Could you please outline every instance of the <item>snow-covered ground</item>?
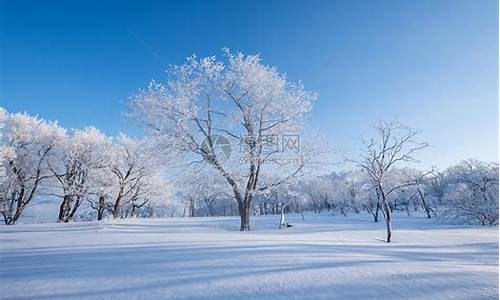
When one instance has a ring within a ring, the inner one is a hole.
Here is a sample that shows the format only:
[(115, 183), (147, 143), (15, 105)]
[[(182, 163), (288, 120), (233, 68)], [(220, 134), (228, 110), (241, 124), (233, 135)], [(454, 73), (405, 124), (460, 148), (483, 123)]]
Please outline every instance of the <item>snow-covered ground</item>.
[(295, 227), (277, 231), (278, 217), (270, 216), (253, 218), (254, 232), (237, 232), (238, 218), (208, 218), (108, 221), (101, 223), (45, 224), (6, 226), (0, 226), (0, 283), (0, 299), (287, 299), (498, 299), (498, 229), (436, 225), (423, 217), (409, 217), (397, 215), (394, 222), (394, 242), (390, 244), (382, 242), (384, 235), (383, 224), (375, 224), (365, 215), (347, 217), (310, 214), (302, 222), (298, 216), (289, 216)]

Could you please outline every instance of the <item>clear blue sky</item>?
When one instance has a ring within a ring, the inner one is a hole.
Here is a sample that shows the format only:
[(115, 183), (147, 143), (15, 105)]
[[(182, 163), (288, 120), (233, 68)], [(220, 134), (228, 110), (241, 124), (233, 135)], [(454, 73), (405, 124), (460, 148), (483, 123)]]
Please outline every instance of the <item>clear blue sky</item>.
[(498, 142), (498, 2), (491, 0), (346, 1), (101, 1), (43, 1), (3, 0), (1, 7), (1, 53), (0, 104), (12, 112), (25, 111), (59, 122), (70, 129), (93, 125), (110, 134), (133, 132), (123, 116), (126, 100), (151, 79), (165, 79), (165, 65), (182, 63), (186, 56), (195, 53), (199, 56), (218, 54), (223, 46), (246, 53), (261, 53), (265, 63), (275, 65), (293, 80), (301, 79), (307, 88), (320, 94), (313, 110), (313, 124), (334, 140), (338, 148), (356, 150), (357, 140), (373, 120), (398, 116), (409, 125), (423, 130), (422, 137), (433, 145), (420, 157), (428, 165), (446, 166), (469, 157), (497, 161)]

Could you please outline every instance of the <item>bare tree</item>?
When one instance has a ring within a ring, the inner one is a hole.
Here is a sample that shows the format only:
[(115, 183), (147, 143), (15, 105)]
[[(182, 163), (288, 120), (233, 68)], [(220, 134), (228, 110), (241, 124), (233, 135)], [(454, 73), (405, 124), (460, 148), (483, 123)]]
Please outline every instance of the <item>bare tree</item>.
[[(415, 138), (420, 132), (416, 130), (403, 125), (395, 119), (389, 122), (383, 121), (379, 121), (374, 127), (377, 137), (364, 142), (365, 148), (359, 159), (346, 159), (361, 168), (371, 181), (375, 189), (378, 201), (380, 203), (385, 220), (387, 236), (386, 241), (391, 243), (392, 231), (392, 215), (388, 200), (388, 196), (395, 191), (401, 188), (417, 184), (419, 182), (418, 177), (416, 180), (396, 182), (391, 185), (387, 184), (387, 177), (395, 167), (401, 164), (411, 162), (417, 162), (413, 155), (428, 146), (428, 143), (418, 142)], [(422, 177), (427, 174), (421, 174)]]

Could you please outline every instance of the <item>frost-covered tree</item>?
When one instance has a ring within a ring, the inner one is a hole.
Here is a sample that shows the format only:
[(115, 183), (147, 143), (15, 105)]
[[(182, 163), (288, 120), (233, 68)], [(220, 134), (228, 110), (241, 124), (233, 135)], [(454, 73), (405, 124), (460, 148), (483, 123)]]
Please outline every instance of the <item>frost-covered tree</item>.
[(60, 140), (64, 139), (65, 130), (54, 122), (48, 122), (36, 117), (23, 113), (10, 114), (0, 107), (0, 197), (1, 209), (5, 224), (15, 224), (24, 210), (37, 195), (41, 187), (51, 176), (46, 164), (48, 159), (53, 155), (55, 147)]
[(441, 213), (441, 217), (453, 220), (457, 222), (470, 224), (477, 223), (484, 225), (498, 225), (499, 214), (498, 193), (498, 163), (487, 163), (475, 160), (467, 160), (454, 167), (449, 168), (446, 172), (446, 176), (442, 180), (445, 187), (443, 197), (443, 204), (444, 208)]
[(164, 209), (170, 205), (170, 196), (169, 183), (161, 173), (162, 172), (152, 172), (146, 174), (137, 186), (134, 195), (124, 202), (122, 214), (125, 218), (132, 217), (152, 217), (155, 213), (154, 209)]
[(426, 197), (426, 202), (432, 212), (436, 216), (440, 214), (440, 210), (444, 207), (444, 200), (446, 189), (446, 180), (445, 182), (446, 175), (444, 172), (436, 171), (432, 175), (424, 179), (422, 187), (422, 192)]
[(184, 210), (183, 215), (192, 217), (197, 216), (210, 216), (223, 215), (224, 211), (220, 211), (221, 205), (227, 205), (227, 198), (231, 196), (227, 184), (222, 176), (218, 173), (211, 169), (205, 168), (196, 172), (183, 174), (183, 176), (179, 176), (176, 183), (178, 196), (181, 198), (184, 205)]
[(118, 181), (111, 170), (111, 161), (113, 148), (113, 144), (108, 144), (101, 154), (103, 159), (99, 168), (95, 168), (89, 173), (88, 184), (89, 188), (86, 199), (91, 209), (95, 212), (97, 220), (102, 220), (107, 212), (111, 210), (110, 200), (117, 194), (118, 185)]
[(151, 152), (147, 140), (136, 139), (120, 134), (102, 149), (101, 156), (101, 167), (93, 169), (88, 178), (88, 190), (85, 198), (96, 217), (99, 221), (109, 212), (114, 218), (141, 217), (162, 214), (152, 210), (161, 210), (168, 205), (169, 195), (168, 183), (162, 173), (162, 169), (157, 166), (158, 159)]
[[(260, 184), (259, 179), (261, 174), (270, 168), (283, 175), (279, 180), (285, 180), (303, 172), (314, 151), (313, 145), (299, 144), (298, 135), (306, 113), (310, 110), (315, 95), (305, 90), (301, 84), (289, 82), (286, 76), (280, 73), (273, 67), (264, 65), (258, 55), (233, 54), (226, 49), (223, 61), (212, 57), (198, 59), (194, 56), (188, 58), (184, 65), (172, 67), (169, 72), (170, 80), (164, 84), (153, 82), (131, 101), (131, 118), (148, 129), (150, 133), (159, 141), (159, 146), (170, 151), (176, 151), (188, 162), (198, 162), (208, 165), (221, 175), (229, 186), (238, 205), (238, 211), (241, 219), (240, 230), (250, 230), (250, 217), (253, 198), (258, 192), (279, 184), (279, 182)], [(285, 154), (284, 147), (292, 151)], [(232, 144), (231, 155), (227, 151)]]
[(319, 176), (314, 178), (310, 178), (303, 183), (303, 188), (308, 196), (313, 212), (320, 213), (324, 210), (330, 211), (332, 206), (331, 202), (331, 198), (333, 193), (333, 188), (331, 178), (328, 176)]
[(91, 178), (93, 173), (102, 168), (106, 167), (106, 162), (104, 153), (109, 145), (109, 139), (97, 129), (93, 127), (89, 127), (82, 130), (74, 130), (69, 137), (61, 141), (57, 146), (58, 155), (53, 157), (49, 162), (50, 168), (60, 187), (61, 192), (59, 195), (62, 199), (59, 209), (58, 222), (68, 222), (74, 217), (77, 210), (88, 195), (92, 184)]
[(152, 153), (149, 141), (132, 138), (125, 135), (120, 135), (114, 143), (109, 164), (110, 170), (113, 175), (115, 183), (115, 193), (111, 198), (111, 212), (114, 218), (125, 217), (131, 214), (135, 214), (136, 209), (142, 207), (149, 202), (150, 197), (146, 195), (153, 193), (148, 182), (153, 180), (158, 183), (160, 177), (157, 173), (162, 170), (157, 165), (160, 155)]
[(426, 185), (430, 179), (428, 175), (432, 175), (432, 172), (426, 172), (423, 177), (422, 172), (416, 169), (409, 168), (394, 168), (388, 176), (388, 180), (391, 186), (397, 186), (400, 182), (411, 183), (395, 191), (390, 198), (390, 205), (395, 210), (404, 210), (409, 216), (411, 210), (419, 211), (421, 207), (429, 219), (431, 217), (431, 213), (435, 213), (434, 208), (431, 206), (430, 201), (427, 196), (427, 192), (425, 188)]
[(347, 216), (347, 212), (351, 211), (358, 214), (361, 206), (361, 193), (363, 188), (366, 183), (366, 180), (360, 172), (352, 171), (345, 171), (338, 173), (333, 173), (329, 176), (331, 181), (331, 202), (334, 208), (339, 210), (342, 215)]
[(417, 152), (427, 147), (427, 143), (417, 142), (416, 137), (420, 132), (403, 125), (395, 119), (391, 121), (379, 121), (374, 127), (376, 134), (376, 138), (364, 141), (365, 147), (359, 159), (347, 159), (352, 162), (362, 170), (370, 180), (371, 184), (374, 188), (385, 219), (387, 235), (386, 240), (389, 244), (392, 234), (392, 214), (389, 202), (389, 196), (396, 191), (402, 188), (414, 185), (419, 183), (421, 178), (427, 174), (422, 174), (418, 178), (409, 180), (389, 180), (389, 176), (399, 165), (410, 162), (417, 162), (413, 155)]

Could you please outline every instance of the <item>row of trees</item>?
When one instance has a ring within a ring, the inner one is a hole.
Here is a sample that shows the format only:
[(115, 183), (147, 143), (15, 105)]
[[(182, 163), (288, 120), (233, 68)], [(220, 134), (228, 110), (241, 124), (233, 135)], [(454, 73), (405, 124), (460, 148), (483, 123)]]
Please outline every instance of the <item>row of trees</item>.
[(81, 130), (73, 130), (69, 132), (54, 122), (50, 122), (22, 113), (11, 114), (0, 108), (0, 200), (1, 210), (5, 224), (15, 224), (31, 202), (38, 197), (55, 197), (60, 199), (58, 222), (67, 222), (75, 218), (80, 206), (92, 210), (95, 218), (101, 220), (107, 213), (116, 218), (144, 213), (143, 208), (149, 207), (159, 201), (166, 201), (166, 184), (155, 165), (158, 161), (158, 156), (148, 151), (148, 141), (130, 138), (124, 135), (112, 138), (106, 136), (96, 128), (91, 127)]
[[(472, 160), (467, 160), (442, 171), (424, 172), (411, 168), (394, 168), (384, 181), (384, 188), (391, 192), (386, 194), (387, 207), (391, 213), (395, 211), (410, 215), (415, 212), (424, 214), (428, 218), (434, 218), (444, 222), (462, 224), (498, 225), (498, 164)], [(311, 212), (320, 213), (327, 212), (336, 213), (346, 216), (350, 214), (367, 213), (373, 217), (374, 222), (379, 222), (384, 213), (377, 191), (371, 179), (359, 168), (349, 171), (333, 172), (328, 175), (302, 177), (292, 184), (284, 184), (267, 194), (261, 193), (257, 194), (252, 209), (254, 215), (264, 215), (281, 214), (282, 208), (285, 213), (291, 212), (296, 213)], [(175, 189), (183, 207), (182, 215), (188, 217), (237, 215), (237, 208), (223, 181), (213, 173), (207, 171), (179, 178), (179, 183), (175, 184)]]
[[(404, 182), (411, 183), (386, 196), (387, 205), (390, 212), (397, 211), (410, 215), (413, 211), (422, 213), (428, 218), (437, 218), (443, 221), (464, 224), (498, 225), (498, 163), (487, 163), (475, 160), (466, 160), (443, 171), (435, 171), (422, 178), (422, 172), (415, 169), (404, 168), (400, 169), (394, 169), (390, 177), (385, 182), (388, 191)], [(335, 211), (344, 215), (365, 211), (373, 216), (375, 222), (379, 222), (379, 213), (383, 212), (382, 205), (377, 196), (377, 189), (361, 170), (330, 174), (315, 178), (305, 183), (304, 191), (305, 209), (317, 212), (326, 211)]]
[[(374, 216), (376, 222), (382, 214), (387, 228), (387, 242), (391, 241), (393, 210), (423, 209), (428, 217), (437, 216), (464, 222), (478, 222), (485, 225), (498, 224), (498, 165), (469, 161), (440, 173), (435, 170), (421, 172), (409, 167), (416, 162), (415, 154), (426, 148), (427, 144), (419, 141), (419, 132), (394, 120), (375, 124), (372, 138), (365, 140), (359, 157), (347, 157), (346, 161), (355, 171), (319, 176), (314, 174), (326, 173), (324, 154), (331, 152), (325, 140), (307, 126), (308, 115), (317, 95), (304, 89), (300, 82), (290, 82), (285, 74), (279, 73), (275, 67), (264, 65), (258, 55), (245, 55), (224, 49), (222, 59), (189, 57), (183, 65), (170, 67), (166, 83), (152, 82), (131, 99), (128, 116), (133, 123), (145, 129), (146, 137), (140, 140), (121, 135), (112, 139), (94, 128), (68, 131), (57, 124), (24, 114), (11, 114), (0, 110), (1, 141), (0, 146), (0, 197), (5, 224), (14, 224), (36, 195), (49, 195), (61, 198), (58, 221), (67, 222), (75, 218), (77, 210), (85, 203), (99, 220), (106, 214), (118, 217), (153, 213), (154, 202), (167, 201), (164, 176), (160, 173), (167, 166), (181, 168), (173, 180), (176, 194), (184, 203), (182, 214), (186, 216), (240, 215), (240, 230), (250, 230), (251, 214), (283, 214), (289, 211), (321, 210), (337, 210), (344, 215), (365, 210)], [(176, 157), (167, 161), (164, 157)]]

